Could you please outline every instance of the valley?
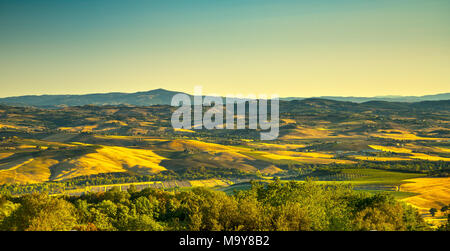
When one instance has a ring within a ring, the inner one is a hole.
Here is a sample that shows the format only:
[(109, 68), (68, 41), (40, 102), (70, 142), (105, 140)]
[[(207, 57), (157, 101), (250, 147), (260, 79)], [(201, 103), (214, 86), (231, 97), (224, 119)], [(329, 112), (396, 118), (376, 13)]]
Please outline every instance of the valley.
[[(431, 101), (415, 103), (366, 102), (358, 103), (318, 99), (280, 101), (280, 138), (272, 141), (259, 141), (259, 130), (208, 130), (204, 129), (174, 130), (170, 123), (170, 117), (175, 108), (165, 105), (142, 106), (120, 105), (90, 105), (59, 108), (46, 108), (15, 106), (0, 106), (0, 183), (2, 192), (19, 195), (36, 191), (52, 194), (80, 195), (84, 193), (106, 191), (115, 187), (125, 190), (133, 184), (140, 189), (149, 187), (177, 190), (195, 187), (210, 187), (231, 192), (235, 189), (245, 189), (251, 180), (269, 183), (276, 179), (302, 182), (308, 179), (316, 180), (320, 183), (339, 183), (352, 185), (355, 190), (375, 193), (386, 191), (416, 207), (431, 221), (441, 221), (436, 217), (428, 217), (429, 208), (450, 204), (448, 195), (450, 150), (450, 101)], [(433, 186), (436, 180), (443, 188), (431, 196), (429, 188)]]

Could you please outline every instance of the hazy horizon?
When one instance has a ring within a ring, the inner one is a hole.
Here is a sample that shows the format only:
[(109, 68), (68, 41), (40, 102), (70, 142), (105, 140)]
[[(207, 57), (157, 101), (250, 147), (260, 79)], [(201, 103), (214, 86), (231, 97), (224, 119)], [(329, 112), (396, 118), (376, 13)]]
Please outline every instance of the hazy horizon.
[[(194, 91), (184, 91), (168, 89), (161, 87), (156, 88), (147, 90), (140, 90), (131, 92), (127, 91), (110, 91), (98, 92), (76, 93), (58, 93), (50, 94), (46, 93), (38, 94), (26, 94), (22, 95), (4, 96), (0, 96), (0, 98), (6, 98), (26, 96), (34, 96), (57, 95), (84, 95), (101, 94), (118, 93), (129, 94), (141, 92), (147, 92), (160, 89), (173, 92), (180, 92), (185, 93), (190, 95), (194, 95)], [(290, 96), (280, 96), (280, 98), (303, 98), (326, 97), (341, 97), (345, 98), (346, 97), (365, 98), (388, 97), (417, 97), (435, 95), (446, 94), (450, 93), (450, 92), (442, 92), (438, 93), (435, 93), (419, 95), (397, 95), (393, 94), (389, 95), (384, 95), (362, 96), (353, 96), (349, 95), (345, 96), (335, 95), (329, 95), (307, 96), (292, 95)], [(249, 94), (266, 94), (261, 92), (253, 93), (234, 93), (230, 92), (231, 95), (236, 94), (240, 94), (244, 95)], [(207, 92), (206, 90), (201, 93), (204, 95), (216, 95), (216, 93)], [(221, 94), (219, 96), (227, 96)]]
[(223, 95), (230, 93), (256, 93), (277, 94), (283, 97), (345, 96), (368, 97), (392, 95), (397, 96), (419, 96), (450, 92), (450, 6), (450, 1), (434, 0), (359, 1), (353, 0), (331, 1), (253, 0), (207, 1), (203, 0), (185, 1), (176, 0), (163, 2), (99, 0), (85, 2), (77, 1), (26, 1), (14, 2), (0, 0), (0, 71), (1, 97), (53, 94), (80, 94), (147, 91), (159, 88), (190, 93), (196, 85), (202, 85), (204, 93)]

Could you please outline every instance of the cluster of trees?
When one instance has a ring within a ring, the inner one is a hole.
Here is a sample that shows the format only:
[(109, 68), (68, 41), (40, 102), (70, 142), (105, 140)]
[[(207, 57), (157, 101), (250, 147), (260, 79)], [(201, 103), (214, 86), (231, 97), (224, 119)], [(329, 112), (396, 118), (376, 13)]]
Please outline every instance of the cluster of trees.
[(424, 173), (430, 176), (448, 177), (450, 174), (450, 163), (446, 161), (437, 161), (419, 160), (415, 161), (412, 160), (408, 161), (383, 162), (364, 162), (363, 165), (368, 168), (380, 169), (398, 171)]
[[(445, 214), (446, 213), (450, 211), (450, 204), (448, 205), (444, 205), (440, 210), (441, 212)], [(430, 211), (429, 209), (430, 214), (434, 217), (435, 215), (438, 211), (438, 209), (434, 208), (430, 208)]]
[(184, 191), (167, 191), (155, 189), (145, 189), (137, 192), (133, 186), (127, 191), (111, 190), (104, 193), (89, 194), (78, 197), (56, 197), (43, 194), (31, 194), (20, 197), (1, 197), (0, 202), (0, 230), (98, 230), (102, 231), (155, 230), (191, 230), (195, 231), (216, 230), (272, 230), (276, 231), (291, 230), (312, 230), (316, 231), (329, 230), (404, 230), (408, 231), (426, 230), (427, 226), (416, 210), (386, 194), (371, 195), (353, 191), (350, 186), (338, 185), (322, 185), (313, 181), (283, 183), (277, 180), (268, 184), (253, 182), (250, 190), (235, 192), (232, 196), (223, 192), (200, 188)]
[[(209, 167), (192, 167), (187, 169), (174, 170), (168, 170), (157, 174), (149, 175), (132, 175), (125, 173), (112, 173), (83, 176), (61, 181), (50, 182), (31, 184), (4, 184), (0, 185), (0, 194), (7, 195), (18, 195), (36, 192), (42, 193), (45, 192), (50, 194), (57, 193), (62, 193), (66, 190), (78, 188), (82, 188), (86, 186), (98, 185), (121, 184), (139, 182), (181, 180), (191, 180), (215, 178), (236, 179), (257, 179), (259, 174), (249, 173), (236, 169)], [(298, 179), (302, 180), (309, 177), (316, 177), (320, 180), (347, 180), (342, 173), (340, 175), (340, 170), (345, 168), (366, 169), (377, 169), (393, 171), (427, 173), (428, 175), (443, 176), (448, 176), (450, 173), (450, 163), (446, 162), (418, 161), (408, 161), (410, 162), (387, 163), (378, 163), (338, 164), (334, 163), (326, 165), (302, 163), (304, 164), (294, 164), (276, 165), (287, 172), (283, 174), (293, 179)]]
[(17, 195), (33, 193), (46, 193), (50, 194), (57, 193), (63, 193), (67, 187), (66, 183), (60, 182), (48, 182), (44, 183), (26, 184), (21, 184), (13, 183), (11, 184), (7, 183), (0, 185), (0, 195), (4, 195), (6, 196), (13, 195)]
[(444, 161), (413, 160), (406, 161), (394, 161), (390, 162), (384, 161), (364, 161), (354, 164), (338, 164), (334, 163), (328, 164), (299, 164), (287, 166), (289, 170), (303, 169), (307, 168), (313, 171), (319, 170), (326, 170), (324, 171), (339, 169), (347, 169), (351, 168), (358, 169), (378, 169), (383, 170), (404, 172), (417, 173), (423, 173), (432, 176), (448, 177), (450, 174), (450, 162)]

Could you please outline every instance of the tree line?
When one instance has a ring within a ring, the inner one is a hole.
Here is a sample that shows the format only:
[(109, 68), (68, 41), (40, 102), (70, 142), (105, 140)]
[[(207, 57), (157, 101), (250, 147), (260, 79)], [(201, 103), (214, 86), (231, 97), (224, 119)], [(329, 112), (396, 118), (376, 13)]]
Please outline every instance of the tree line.
[(44, 193), (36, 193), (15, 197), (1, 196), (0, 201), (0, 230), (13, 231), (39, 230), (48, 231), (60, 230), (97, 231), (146, 231), (179, 230), (208, 231), (212, 230), (225, 231), (247, 230), (252, 231), (268, 230), (273, 231), (298, 230), (307, 231), (335, 231), (382, 230), (405, 231), (428, 230), (428, 226), (414, 208), (396, 200), (386, 193), (372, 195), (355, 191), (348, 185), (324, 185), (314, 181), (284, 183), (277, 180), (268, 184), (253, 182), (250, 190), (236, 191), (232, 194), (204, 188), (195, 188), (183, 191), (167, 191), (150, 188), (138, 191), (132, 186), (126, 192), (114, 189), (101, 193), (91, 193), (77, 197), (50, 196)]

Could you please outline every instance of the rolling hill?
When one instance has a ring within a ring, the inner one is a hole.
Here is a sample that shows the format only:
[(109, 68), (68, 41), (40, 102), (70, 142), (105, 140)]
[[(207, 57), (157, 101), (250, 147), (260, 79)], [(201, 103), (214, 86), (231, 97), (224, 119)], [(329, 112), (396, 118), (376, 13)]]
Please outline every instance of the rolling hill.
[(162, 89), (155, 89), (147, 92), (125, 93), (104, 93), (80, 95), (34, 95), (0, 98), (0, 104), (5, 104), (19, 106), (53, 107), (75, 106), (90, 105), (136, 105), (140, 106), (157, 105), (166, 105), (170, 104), (172, 97), (179, 92), (175, 92)]
[[(172, 97), (177, 94), (183, 92), (169, 91), (162, 88), (148, 91), (132, 93), (122, 93), (118, 92), (110, 93), (102, 93), (79, 95), (33, 95), (10, 97), (0, 98), (0, 104), (19, 106), (26, 106), (45, 107), (49, 108), (71, 106), (96, 105), (133, 105), (138, 106), (161, 105), (170, 105)], [(366, 97), (350, 97), (324, 96), (308, 98), (300, 97), (293, 97), (281, 98), (282, 101), (305, 100), (317, 99), (361, 103), (372, 101), (405, 102), (414, 102), (429, 101), (450, 100), (450, 93), (444, 93), (442, 94), (419, 96), (388, 96)]]

